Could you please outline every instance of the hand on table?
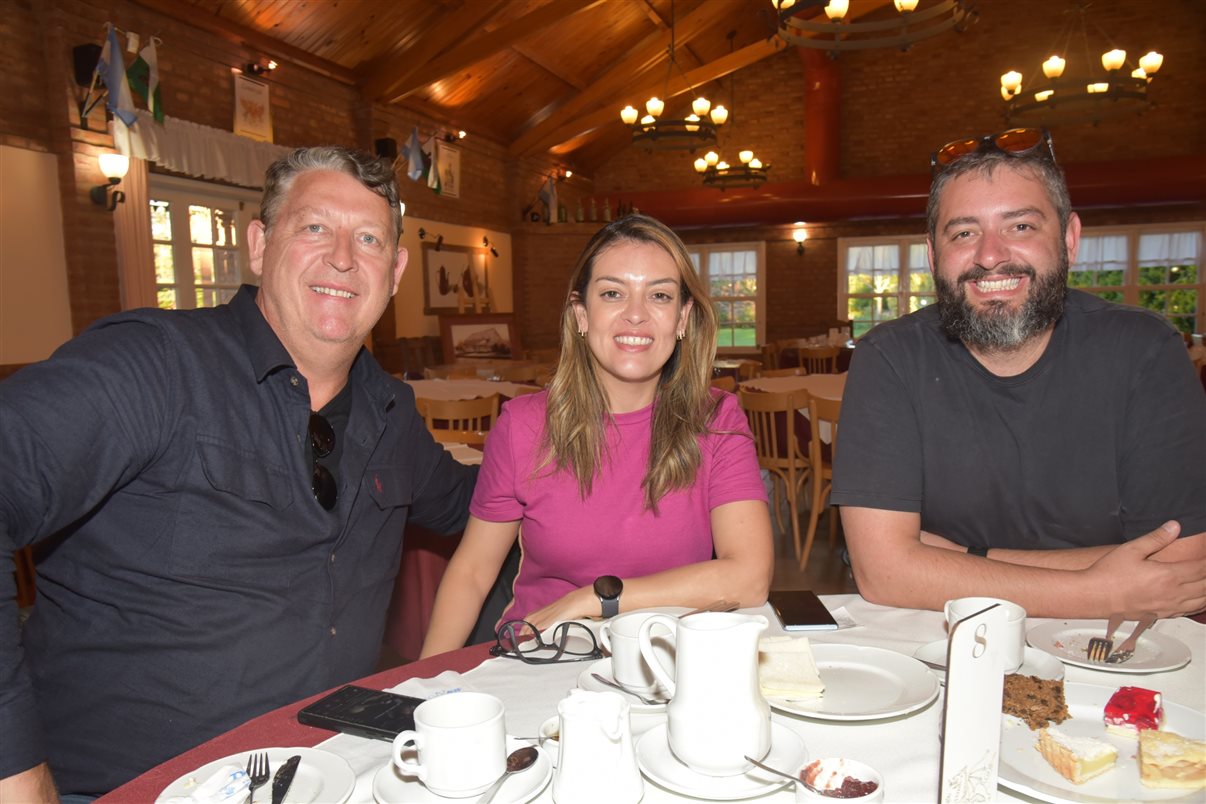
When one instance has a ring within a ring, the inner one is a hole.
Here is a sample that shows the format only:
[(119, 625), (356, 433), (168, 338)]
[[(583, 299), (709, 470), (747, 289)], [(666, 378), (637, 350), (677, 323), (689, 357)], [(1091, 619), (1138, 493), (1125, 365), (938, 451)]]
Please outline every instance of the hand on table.
[(526, 620), (542, 631), (561, 621), (575, 620), (600, 616), (600, 603), (591, 588), (579, 588), (543, 607), (528, 614)]
[(1114, 599), (1109, 611), (1133, 620), (1154, 614), (1160, 618), (1173, 617), (1196, 612), (1206, 607), (1206, 560), (1203, 556), (1203, 545), (1206, 535), (1200, 534), (1179, 541), (1180, 525), (1174, 521), (1169, 521), (1156, 530), (1118, 546), (1096, 561), (1088, 570)]

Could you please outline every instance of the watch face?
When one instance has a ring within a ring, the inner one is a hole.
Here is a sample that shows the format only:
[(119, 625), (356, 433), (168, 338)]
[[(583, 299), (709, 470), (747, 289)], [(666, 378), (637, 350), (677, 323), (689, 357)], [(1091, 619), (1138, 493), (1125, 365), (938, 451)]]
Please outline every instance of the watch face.
[(596, 579), (593, 584), (595, 593), (601, 598), (608, 599), (614, 599), (619, 597), (622, 592), (623, 585), (621, 580), (617, 576), (605, 575)]

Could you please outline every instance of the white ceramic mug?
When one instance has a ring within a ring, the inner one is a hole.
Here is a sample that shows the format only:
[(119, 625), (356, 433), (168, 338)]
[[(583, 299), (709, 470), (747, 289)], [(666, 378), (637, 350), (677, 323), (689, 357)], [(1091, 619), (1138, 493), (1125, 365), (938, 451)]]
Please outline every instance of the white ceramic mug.
[[(414, 710), (415, 729), (400, 732), (393, 742), (393, 761), (401, 775), (418, 778), (432, 793), (449, 798), (464, 798), (482, 793), (504, 773), (506, 765), (506, 741), (503, 704), (497, 697), (480, 692), (458, 692), (443, 695), (424, 702)], [(403, 752), (411, 744), (417, 752), (417, 762), (403, 757)]]
[(1026, 612), (1021, 606), (1006, 600), (988, 597), (966, 597), (947, 601), (944, 608), (948, 629), (951, 624), (997, 604), (1006, 610), (1005, 630), (1001, 650), (1003, 668), (1006, 673), (1012, 673), (1019, 669), (1024, 661)]
[[(612, 677), (616, 682), (637, 692), (655, 692), (659, 686), (657, 681), (641, 653), (638, 637), (642, 624), (657, 612), (651, 611), (636, 611), (618, 615), (604, 623), (600, 630), (600, 641), (611, 654)], [(673, 668), (675, 655), (674, 637), (670, 628), (659, 624), (654, 628), (651, 641), (654, 651), (665, 667)]]

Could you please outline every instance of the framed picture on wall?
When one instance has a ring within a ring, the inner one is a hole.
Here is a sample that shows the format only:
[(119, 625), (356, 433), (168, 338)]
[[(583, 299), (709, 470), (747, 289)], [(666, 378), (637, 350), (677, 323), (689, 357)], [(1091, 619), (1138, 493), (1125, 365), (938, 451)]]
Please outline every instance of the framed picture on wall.
[(447, 198), (460, 198), (461, 152), (459, 148), (442, 142), (437, 141), (435, 145), (437, 150), (437, 161), (441, 184), (440, 195)]
[(514, 314), (468, 314), (464, 315), (439, 315), (444, 362), (451, 363), (459, 359), (514, 359), (522, 355), (519, 333), (516, 327)]
[(240, 74), (235, 74), (235, 112), (233, 128), (234, 134), (265, 142), (273, 142), (273, 135), (269, 87), (266, 83), (257, 81)]
[(488, 288), (488, 273), (486, 269), (486, 249), (460, 246), (440, 245), (424, 242), (423, 250), (424, 314), (433, 315), (459, 312), (458, 300), (462, 291), (465, 295), (469, 307), (473, 306), (473, 300), (479, 292), (484, 294)]

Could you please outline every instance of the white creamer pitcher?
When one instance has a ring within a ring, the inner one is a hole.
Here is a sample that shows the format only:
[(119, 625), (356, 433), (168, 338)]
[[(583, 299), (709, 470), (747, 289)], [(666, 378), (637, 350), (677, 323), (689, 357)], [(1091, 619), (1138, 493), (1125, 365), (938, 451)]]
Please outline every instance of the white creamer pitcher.
[(559, 804), (634, 804), (643, 798), (644, 788), (636, 760), (629, 719), (630, 707), (628, 702), (618, 693), (574, 690), (558, 703), (560, 725), (559, 756), (552, 784), (553, 800)]
[[(765, 758), (771, 746), (770, 709), (759, 688), (757, 669), (759, 635), (769, 627), (765, 616), (707, 612), (680, 619), (661, 614), (650, 617), (642, 625), (639, 637), (641, 651), (651, 670), (672, 697), (667, 707), (669, 747), (676, 757), (698, 773), (717, 777), (741, 774), (752, 767), (743, 757)], [(674, 676), (660, 661), (651, 641), (651, 630), (659, 623), (675, 631), (677, 648)]]

